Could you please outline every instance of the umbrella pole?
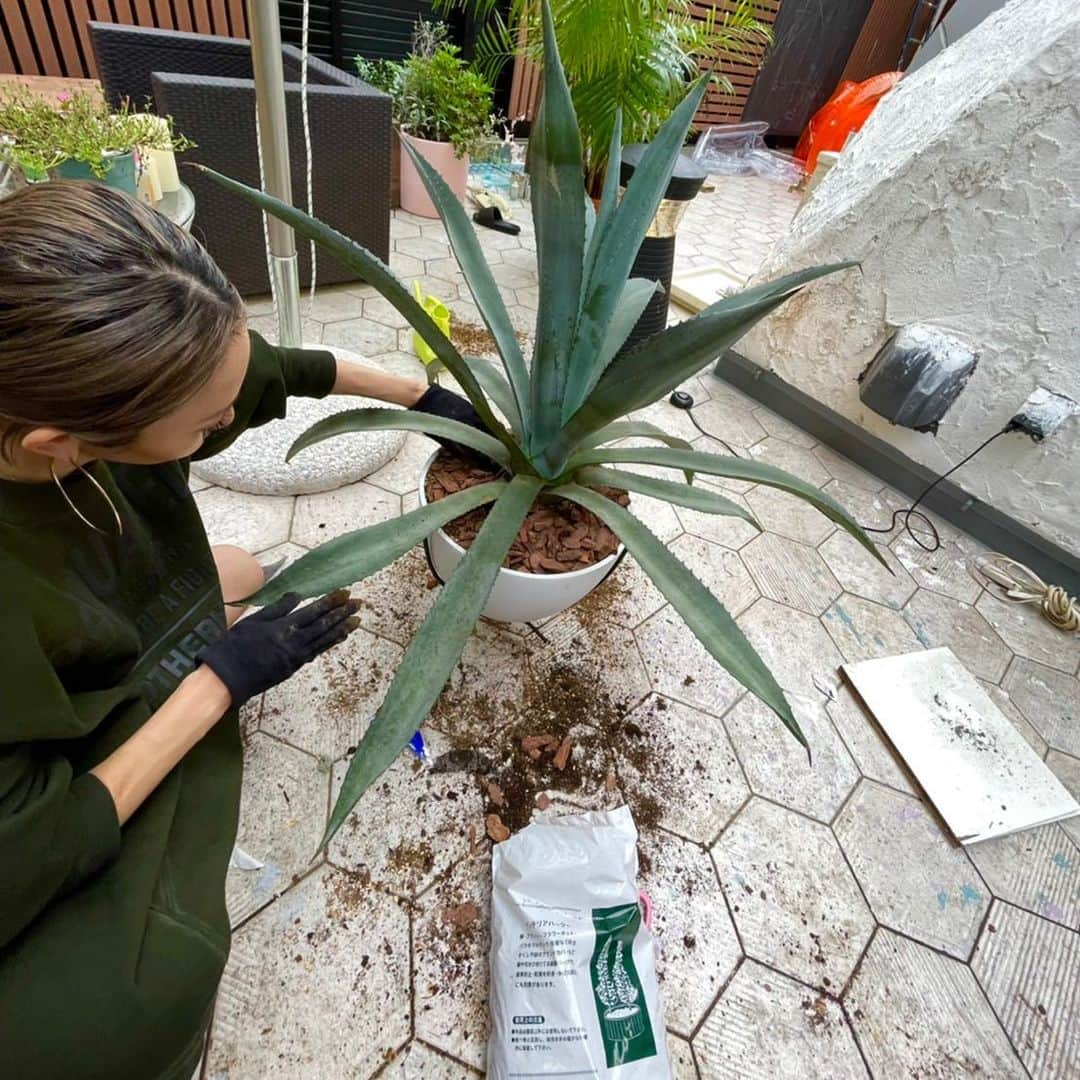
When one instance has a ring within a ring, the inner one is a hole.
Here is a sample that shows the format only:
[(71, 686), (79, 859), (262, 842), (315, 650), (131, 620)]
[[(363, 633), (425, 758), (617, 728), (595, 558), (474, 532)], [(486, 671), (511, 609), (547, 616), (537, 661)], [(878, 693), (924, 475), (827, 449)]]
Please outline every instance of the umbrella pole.
[[(248, 10), (261, 158), (263, 166), (265, 192), (292, 206), (291, 178), (278, 0), (248, 0)], [(279, 329), (279, 344), (288, 347), (300, 347), (302, 336), (297, 253), (293, 229), (273, 216), (267, 215), (271, 275), (276, 299)]]

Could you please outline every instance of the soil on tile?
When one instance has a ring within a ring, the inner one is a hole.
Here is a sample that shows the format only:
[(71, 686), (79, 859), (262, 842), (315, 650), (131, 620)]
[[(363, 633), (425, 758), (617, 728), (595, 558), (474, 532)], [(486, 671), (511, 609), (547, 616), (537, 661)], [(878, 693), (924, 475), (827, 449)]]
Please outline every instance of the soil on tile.
[(421, 877), (431, 872), (435, 864), (435, 856), (430, 843), (424, 841), (416, 844), (402, 843), (390, 850), (388, 863), (393, 869), (401, 871), (414, 871), (417, 876)]
[[(451, 318), (451, 341), (462, 355), (470, 356), (491, 357), (498, 355), (498, 348), (492, 336), (485, 327)], [(515, 331), (519, 344), (525, 344), (528, 335), (521, 331)]]
[[(561, 796), (572, 805), (584, 799), (612, 806), (621, 802), (614, 752), (635, 771), (634, 791), (622, 789), (640, 831), (652, 830), (659, 822), (665, 799), (678, 797), (677, 784), (663, 770), (655, 739), (649, 735), (650, 719), (667, 708), (667, 702), (654, 698), (644, 711), (635, 698), (614, 695), (568, 661), (558, 660), (537, 670), (531, 663), (522, 670), (522, 693), (509, 702), (493, 700), (489, 694), (469, 692), (467, 686), (443, 692), (432, 714), (432, 726), (447, 734), (453, 748), (436, 762), (436, 767), (472, 772), (485, 803), (485, 815), (496, 815), (511, 834), (528, 825), (537, 809), (543, 811)], [(611, 619), (605, 619), (602, 604), (611, 605), (613, 593), (605, 601), (589, 598), (573, 610), (593, 649), (603, 650), (603, 641)], [(553, 647), (561, 657), (573, 654), (573, 641)]]
[[(612, 555), (618, 548), (617, 538), (592, 512), (566, 500), (545, 496), (529, 511), (503, 563), (506, 568), (537, 574), (562, 573), (582, 569)], [(435, 458), (425, 480), (425, 492), (428, 502), (435, 502), (449, 495), (498, 478), (497, 472), (444, 449)], [(444, 531), (463, 547), (470, 548), (491, 509), (489, 504), (473, 510), (444, 526)], [(629, 505), (628, 493), (600, 486), (597, 491), (624, 507)]]
[(348, 924), (349, 919), (361, 914), (368, 894), (371, 879), (370, 873), (365, 870), (357, 871), (337, 870), (327, 879), (326, 914), (328, 918), (344, 926)]

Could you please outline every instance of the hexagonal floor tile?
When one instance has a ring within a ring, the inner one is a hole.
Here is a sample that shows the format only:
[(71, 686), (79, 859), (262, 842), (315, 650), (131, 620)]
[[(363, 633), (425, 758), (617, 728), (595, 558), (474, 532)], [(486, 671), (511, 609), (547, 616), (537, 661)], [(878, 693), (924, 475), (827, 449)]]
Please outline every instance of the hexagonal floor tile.
[(824, 445), (818, 445), (813, 449), (812, 453), (833, 478), (848, 485), (861, 488), (872, 494), (878, 493), (885, 483), (878, 477), (862, 468), (845, 456)]
[(900, 613), (867, 600), (845, 594), (821, 615), (823, 625), (847, 661), (853, 662), (921, 650), (923, 646), (913, 630)]
[(536, 637), (531, 638), (531, 665), (539, 673), (553, 669), (573, 668), (583, 683), (602, 690), (621, 703), (635, 703), (650, 691), (649, 679), (631, 631), (618, 624), (596, 616), (598, 612), (592, 607), (578, 604), (543, 625), (542, 641)]
[(323, 343), (346, 348), (368, 357), (391, 351), (395, 348), (397, 335), (394, 328), (368, 318), (353, 318), (327, 323), (323, 330)]
[(736, 620), (784, 690), (812, 698), (837, 684), (842, 657), (819, 621), (811, 616), (762, 598)]
[(451, 255), (449, 246), (445, 241), (427, 236), (419, 237), (405, 237), (394, 240), (395, 250), (422, 260), (437, 259), (448, 259)]
[(680, 703), (653, 695), (626, 718), (623, 739), (614, 747), (620, 785), (633, 805), (649, 804), (656, 817), (656, 824), (698, 843), (711, 843), (751, 794), (721, 721)]
[(632, 629), (665, 606), (668, 601), (631, 555), (626, 555), (601, 585), (576, 605), (576, 609), (587, 620), (598, 618)]
[[(372, 882), (402, 897), (413, 897), (471, 853), (470, 825), (476, 838), (484, 835), (483, 804), (475, 777), (465, 772), (435, 772), (431, 767), (422, 768), (414, 755), (405, 751), (365, 793), (328, 848), (327, 857), (335, 866), (369, 875)], [(426, 749), (432, 761), (450, 749), (448, 741), (435, 731), (426, 734)], [(348, 767), (347, 760), (335, 763), (332, 780), (332, 796), (335, 800)]]
[(878, 545), (878, 550), (888, 565), (888, 569), (875, 560), (853, 536), (838, 529), (817, 550), (844, 591), (895, 609), (901, 608), (916, 590), (916, 584), (891, 549), (883, 545)]
[(770, 436), (750, 447), (750, 454), (753, 458), (766, 462), (791, 473), (807, 483), (820, 487), (833, 479), (832, 475), (811, 450), (796, 446), (781, 439)]
[[(677, 517), (687, 532), (698, 538), (709, 541), (734, 551), (743, 547), (761, 534), (748, 520), (735, 516), (709, 513), (681, 506), (676, 509)], [(722, 495), (749, 512), (750, 508), (744, 497), (729, 490), (721, 490)]]
[(970, 857), (995, 896), (1054, 921), (1075, 928), (1080, 921), (1080, 851), (1058, 823), (1005, 836), (968, 846)]
[[(975, 602), (982, 590), (968, 570), (968, 563), (978, 549), (975, 541), (942, 531), (940, 548), (933, 551), (926, 550), (904, 532), (889, 544), (891, 548), (919, 586), (969, 604)], [(925, 526), (915, 520), (911, 528), (925, 530)]]
[(1069, 674), (1075, 674), (1080, 664), (1080, 639), (1063, 633), (1050, 624), (1042, 615), (1037, 606), (1006, 602), (987, 591), (983, 591), (975, 606), (1014, 653)]
[(976, 608), (937, 593), (924, 589), (916, 592), (904, 609), (903, 615), (921, 643), (927, 648), (949, 646), (962, 664), (975, 676), (996, 683), (1004, 674), (1012, 657), (1011, 652)]
[(1080, 680), (1030, 660), (1017, 658), (1012, 663), (1001, 685), (1015, 704), (1051, 746), (1074, 756), (1080, 756)]
[(1080, 1074), (1080, 938), (1076, 933), (998, 901), (992, 906), (986, 928), (970, 964), (1033, 1078), (1075, 1077)]
[[(490, 858), (486, 850), (480, 857), (460, 862), (449, 877), (423, 896), (411, 921), (414, 966), (413, 991), (416, 1034), (433, 1046), (482, 1070), (486, 1060), (486, 1047), (490, 1023), (488, 1007), (491, 888)], [(454, 917), (465, 907), (473, 918)]]
[(863, 529), (888, 530), (887, 532), (877, 531), (871, 535), (876, 543), (889, 544), (902, 530), (902, 520), (894, 517), (894, 512), (910, 505), (910, 499), (894, 489), (887, 486), (872, 492), (861, 486), (851, 484), (839, 479), (833, 479), (822, 489), (840, 505)]
[(198, 492), (194, 497), (211, 544), (232, 544), (252, 553), (259, 553), (287, 541), (293, 514), (294, 499), (290, 496), (271, 496), (246, 494), (217, 487), (211, 487)]
[(733, 617), (747, 609), (760, 595), (754, 580), (736, 553), (721, 546), (695, 536), (683, 535), (668, 547), (695, 575), (724, 606)]
[(690, 1043), (669, 1031), (667, 1035), (667, 1046), (671, 1070), (671, 1080), (698, 1080), (699, 1074), (694, 1059)]
[(809, 503), (793, 495), (777, 489), (759, 485), (744, 497), (756, 517), (766, 530), (815, 547), (827, 538), (835, 529), (834, 524)]
[(342, 534), (399, 516), (401, 512), (400, 498), (365, 482), (361, 482), (328, 492), (297, 497), (291, 533), (294, 542), (313, 548)]
[(812, 548), (772, 533), (763, 533), (750, 542), (740, 553), (740, 557), (750, 571), (762, 594), (768, 598), (813, 615), (819, 615), (841, 594), (842, 589), (819, 554)]
[(398, 646), (358, 628), (344, 642), (301, 669), (290, 680), (266, 692), (260, 724), (261, 730), (328, 762), (338, 759), (357, 743), (382, 700), (399, 664), (403, 650)]
[(423, 468), (427, 461), (439, 447), (434, 441), (418, 433), (409, 433), (399, 453), (389, 462), (380, 469), (365, 478), (365, 482), (389, 492), (402, 495), (417, 489)]
[(831, 724), (822, 701), (789, 694), (789, 701), (811, 749), (812, 761), (808, 760), (807, 752), (787, 730), (771, 710), (751, 694), (747, 695), (725, 715), (724, 722), (752, 790), (756, 793), (828, 824), (858, 780), (859, 773), (851, 756)]
[[(1046, 757), (1046, 764), (1071, 794), (1080, 801), (1080, 759), (1067, 755), (1055, 750), (1051, 750)], [(1080, 847), (1080, 817), (1074, 817), (1060, 823), (1065, 832)]]
[(204, 1075), (215, 1080), (249, 1077), (289, 1080), (302, 1075), (371, 1075), (410, 1035), (410, 961), (408, 916), (393, 899), (341, 872), (324, 866), (246, 923), (233, 937), (231, 955), (219, 989)]
[(357, 616), (365, 628), (402, 646), (407, 646), (438, 596), (438, 589), (431, 586), (432, 578), (426, 559), (419, 551), (414, 551), (351, 588), (352, 597), (362, 604)]
[(979, 988), (971, 971), (963, 964), (882, 927), (876, 934), (844, 998), (847, 1013), (872, 1074), (881, 1077), (955, 1077), (979, 1075), (1002, 1080), (1024, 1080), (1025, 1072)]
[(767, 437), (767, 432), (758, 421), (753, 411), (741, 402), (736, 403), (725, 397), (715, 397), (710, 400), (698, 403), (694, 407), (694, 417), (709, 435), (743, 449), (749, 448)]
[(406, 327), (408, 323), (404, 316), (384, 297), (380, 295), (365, 298), (363, 302), (363, 314), (367, 319), (396, 328)]
[(904, 792), (913, 792), (912, 782), (890, 744), (873, 719), (862, 707), (846, 684), (839, 684), (826, 706), (833, 723), (864, 776)]
[(708, 852), (694, 844), (659, 833), (645, 833), (639, 841), (642, 863), (638, 885), (653, 901), (654, 931), (662, 949), (658, 975), (666, 1024), (686, 1038), (694, 1031), (743, 956)]
[(415, 1039), (399, 1052), (378, 1075), (381, 1080), (464, 1080), (481, 1076), (479, 1071), (439, 1052)]
[(834, 991), (845, 984), (872, 932), (874, 922), (832, 833), (824, 826), (756, 797), (744, 808), (711, 851), (746, 954), (811, 985)]
[(478, 745), (488, 735), (501, 730), (514, 721), (514, 709), (523, 696), (529, 648), (521, 638), (494, 624), (482, 621), (477, 623), (428, 721), (432, 727), (455, 739), (467, 739)]
[(990, 902), (988, 892), (962, 849), (949, 841), (920, 800), (865, 780), (834, 823), (834, 831), (878, 922), (965, 961), (969, 957)]
[(714, 716), (722, 715), (744, 692), (743, 687), (719, 665), (700, 643), (679, 615), (668, 606), (636, 628), (634, 633), (649, 674), (653, 689), (667, 696), (705, 710)]
[(811, 450), (818, 443), (815, 437), (793, 423), (764, 406), (760, 406), (753, 409), (753, 414), (758, 423), (770, 436), (774, 436), (800, 447)]
[(324, 323), (331, 323), (343, 320), (354, 319), (367, 312), (363, 293), (355, 289), (350, 285), (325, 287), (318, 289), (313, 301), (309, 296), (305, 296), (302, 306), (306, 314), (311, 318)]
[(660, 539), (665, 542), (673, 540), (685, 530), (673, 506), (668, 502), (635, 493), (631, 495), (630, 511)]
[(835, 1000), (751, 960), (745, 960), (692, 1042), (705, 1076), (719, 1080), (800, 1080), (814, 1076), (832, 1080), (864, 1080), (868, 1075), (842, 1010)]
[(265, 865), (256, 870), (228, 869), (226, 884), (226, 900), (232, 925), (237, 926), (289, 887), (295, 876), (308, 872), (327, 820), (328, 774), (313, 757), (256, 731), (245, 746), (237, 845)]
[(1007, 692), (997, 685), (980, 680), (980, 685), (988, 695), (1041, 759), (1046, 757), (1048, 746), (1046, 742), (1014, 703)]

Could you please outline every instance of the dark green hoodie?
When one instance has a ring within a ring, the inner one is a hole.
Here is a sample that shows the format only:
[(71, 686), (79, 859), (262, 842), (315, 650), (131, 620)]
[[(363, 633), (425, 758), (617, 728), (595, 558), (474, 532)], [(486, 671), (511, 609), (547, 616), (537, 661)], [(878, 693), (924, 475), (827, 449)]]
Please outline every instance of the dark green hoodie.
[[(83, 477), (64, 482), (73, 502), (108, 534), (94, 533), (72, 513), (54, 484), (29, 485), (0, 481), (0, 848), (0, 1076), (38, 1080), (190, 1078), (230, 944), (223, 883), (237, 824), (242, 759), (236, 713), (232, 710), (191, 750), (121, 830), (109, 792), (88, 771), (137, 730), (193, 668), (198, 650), (224, 633), (224, 608), (209, 544), (188, 485), (188, 462), (154, 466), (95, 463), (90, 469), (115, 502), (125, 525), (120, 538), (102, 498)], [(198, 456), (219, 452), (247, 428), (285, 415), (288, 395), (322, 397), (332, 389), (336, 365), (330, 353), (277, 349), (253, 334), (251, 360), (231, 428), (209, 439)]]

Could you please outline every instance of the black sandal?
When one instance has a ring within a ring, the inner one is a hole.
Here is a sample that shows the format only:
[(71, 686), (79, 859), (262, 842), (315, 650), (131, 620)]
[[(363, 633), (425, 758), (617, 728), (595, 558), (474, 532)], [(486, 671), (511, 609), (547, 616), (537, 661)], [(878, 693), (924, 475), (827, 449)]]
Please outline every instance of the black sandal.
[(495, 205), (482, 208), (474, 213), (473, 220), (478, 224), (509, 235), (520, 235), (520, 226), (503, 218), (500, 210)]

